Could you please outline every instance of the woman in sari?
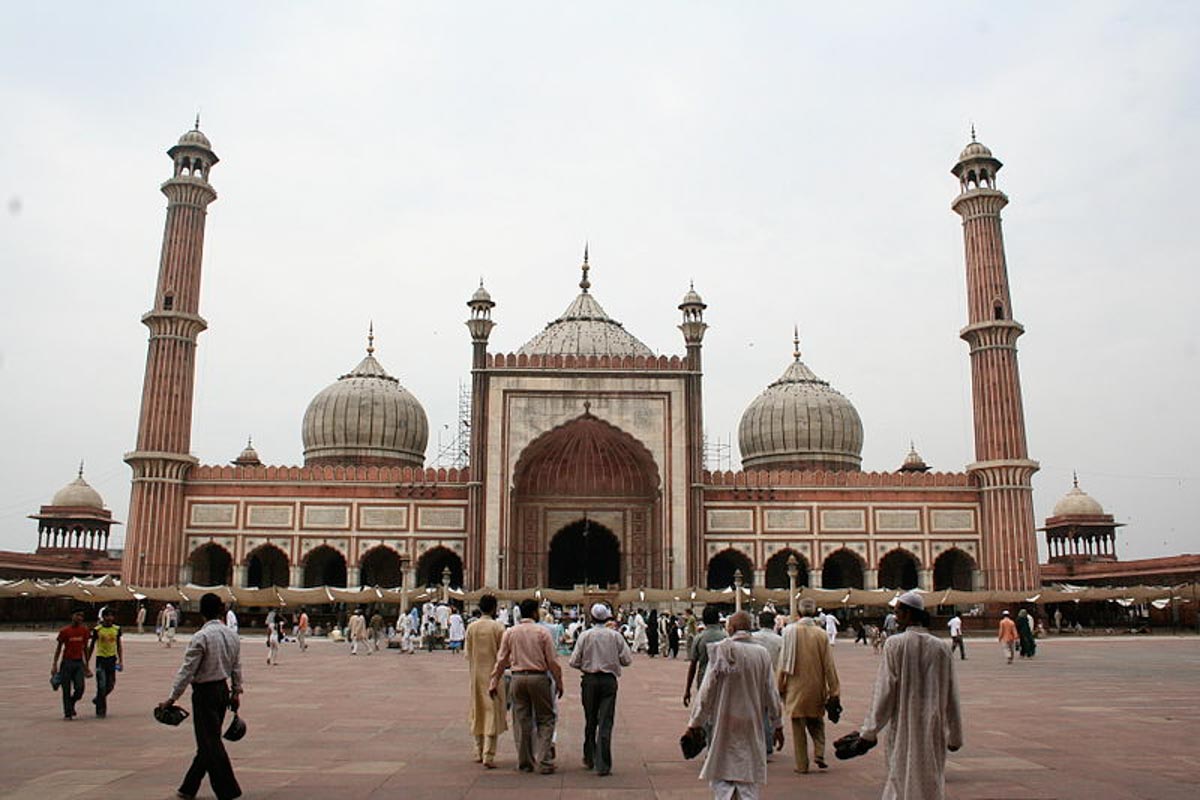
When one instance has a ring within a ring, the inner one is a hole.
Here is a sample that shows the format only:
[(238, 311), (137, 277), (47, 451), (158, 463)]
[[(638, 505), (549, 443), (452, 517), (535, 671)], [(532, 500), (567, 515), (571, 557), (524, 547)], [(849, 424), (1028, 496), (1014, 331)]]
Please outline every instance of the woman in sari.
[(1019, 639), (1019, 652), (1022, 658), (1032, 658), (1036, 650), (1036, 642), (1033, 631), (1032, 620), (1027, 610), (1023, 609), (1019, 613), (1016, 623)]

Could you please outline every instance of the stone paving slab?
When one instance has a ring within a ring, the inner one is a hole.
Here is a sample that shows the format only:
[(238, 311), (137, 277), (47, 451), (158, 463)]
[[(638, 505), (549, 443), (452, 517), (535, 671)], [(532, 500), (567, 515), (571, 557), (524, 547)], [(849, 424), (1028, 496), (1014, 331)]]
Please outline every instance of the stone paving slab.
[[(352, 658), (344, 646), (316, 639), (306, 654), (286, 644), (277, 667), (268, 667), (262, 637), (243, 636), (248, 738), (228, 746), (246, 798), (426, 798), (472, 800), (651, 800), (707, 797), (706, 786), (698, 780), (699, 762), (682, 761), (677, 743), (688, 716), (680, 701), (687, 663), (639, 656), (620, 682), (612, 775), (602, 778), (583, 770), (579, 760), (582, 722), (577, 675), (569, 670), (558, 730), (558, 773), (547, 776), (517, 773), (512, 735), (501, 737), (497, 770), (488, 771), (473, 763), (466, 723), (466, 667), (463, 658), (446, 653), (401, 655), (396, 650)], [(1199, 638), (1045, 640), (1035, 659), (1006, 665), (991, 642), (968, 639), (969, 660), (956, 662), (965, 709), (966, 746), (948, 759), (947, 794), (954, 800), (1103, 800), (1196, 798), (1200, 780)], [(81, 797), (170, 799), (193, 753), (190, 725), (175, 730), (153, 722), (150, 709), (167, 693), (186, 641), (168, 650), (149, 636), (126, 637), (127, 668), (120, 674), (107, 719), (95, 719), (88, 698), (80, 703), (80, 719), (62, 721), (59, 696), (47, 684), (54, 638), (44, 633), (4, 633), (0, 699), (0, 798), (52, 800)], [(832, 762), (828, 773), (792, 774), (789, 745), (770, 765), (769, 799), (805, 795), (855, 800), (880, 797), (884, 770), (881, 749), (855, 762)], [(863, 716), (879, 661), (867, 648), (843, 642), (834, 650), (843, 685), (844, 722), (829, 726), (829, 740), (851, 730)]]

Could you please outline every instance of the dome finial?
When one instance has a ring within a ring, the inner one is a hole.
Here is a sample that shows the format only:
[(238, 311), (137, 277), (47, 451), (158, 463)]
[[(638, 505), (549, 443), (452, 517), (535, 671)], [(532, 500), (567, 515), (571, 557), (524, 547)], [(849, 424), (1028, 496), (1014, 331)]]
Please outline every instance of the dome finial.
[(977, 141), (976, 135), (976, 131), (973, 120), (970, 125), (971, 140), (973, 143)]
[(1079, 485), (1078, 480), (1077, 471), (1073, 469), (1073, 487), (1078, 489)]
[(195, 117), (195, 121), (193, 130), (199, 131), (200, 125), (200, 110), (198, 109)]
[(251, 448), (253, 447), (252, 442), (252, 435), (248, 435), (247, 448)]
[(581, 266), (582, 272), (582, 277), (579, 286), (584, 293), (587, 293), (591, 285), (588, 277), (588, 273), (590, 268), (589, 263), (589, 244), (586, 240), (583, 257), (583, 261)]
[(84, 460), (81, 459), (78, 470), (77, 478), (81, 479), (83, 478), (84, 466)]
[(367, 351), (368, 356), (372, 356), (375, 350), (374, 345), (373, 320), (371, 320), (369, 324), (368, 342)]
[(793, 342), (794, 346), (793, 355), (795, 361), (799, 361), (801, 357), (799, 338), (798, 333), (798, 323), (794, 327), (794, 335)]

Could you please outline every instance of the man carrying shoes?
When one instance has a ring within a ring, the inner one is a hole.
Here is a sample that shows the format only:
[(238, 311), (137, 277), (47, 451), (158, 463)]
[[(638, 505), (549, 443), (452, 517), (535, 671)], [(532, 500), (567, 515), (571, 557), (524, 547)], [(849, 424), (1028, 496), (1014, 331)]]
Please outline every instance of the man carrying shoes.
[[(539, 605), (537, 600), (530, 598), (519, 603), (520, 622), (504, 632), (489, 684), (489, 694), (495, 694), (505, 670), (512, 667), (511, 689), (513, 721), (517, 743), (519, 771), (534, 772), (536, 757), (538, 771), (542, 774), (554, 774), (553, 739), (555, 725), (554, 696), (561, 698), (563, 693), (562, 675), (550, 633), (545, 627), (536, 623)], [(537, 748), (532, 740), (536, 720)]]
[(206, 773), (218, 800), (232, 800), (242, 795), (221, 738), (221, 729), (227, 707), (238, 712), (242, 690), (242, 678), (240, 660), (240, 639), (222, 622), (223, 604), (218, 594), (208, 593), (200, 599), (200, 610), (206, 622), (192, 637), (168, 698), (159, 704), (159, 708), (170, 707), (181, 696), (188, 685), (192, 686), (192, 716), (197, 750), (193, 761), (177, 793), (180, 798), (195, 798)]
[(611, 742), (619, 677), (623, 666), (632, 664), (632, 652), (623, 635), (604, 624), (611, 618), (611, 611), (602, 603), (595, 603), (590, 610), (594, 625), (579, 636), (569, 663), (571, 667), (581, 670), (581, 697), (585, 715), (585, 730), (583, 748), (583, 763), (588, 770), (594, 769), (599, 777), (611, 774), (612, 765)]

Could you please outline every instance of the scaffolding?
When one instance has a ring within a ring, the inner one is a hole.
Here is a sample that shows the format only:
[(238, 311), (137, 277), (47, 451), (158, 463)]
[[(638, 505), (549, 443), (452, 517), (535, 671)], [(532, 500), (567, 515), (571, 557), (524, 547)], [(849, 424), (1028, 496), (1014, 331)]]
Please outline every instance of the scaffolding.
[(450, 428), (449, 423), (438, 429), (438, 448), (434, 466), (441, 468), (451, 468), (462, 469), (469, 466), (471, 422), (471, 390), (460, 380), (458, 390), (458, 412), (453, 434), (443, 442), (443, 432)]
[(732, 434), (726, 434), (724, 438), (719, 436), (713, 441), (706, 432), (703, 439), (704, 466), (707, 471), (729, 471), (733, 469), (732, 448)]

